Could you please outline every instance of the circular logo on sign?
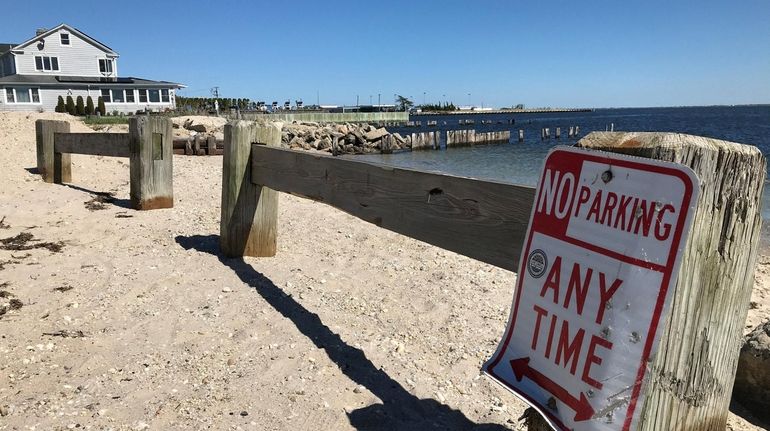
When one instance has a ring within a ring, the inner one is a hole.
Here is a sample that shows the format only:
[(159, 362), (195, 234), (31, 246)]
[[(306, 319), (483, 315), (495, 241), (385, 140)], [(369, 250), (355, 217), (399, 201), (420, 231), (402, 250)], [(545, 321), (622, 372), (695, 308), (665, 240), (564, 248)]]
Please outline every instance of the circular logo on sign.
[(542, 250), (538, 249), (530, 253), (527, 266), (529, 274), (534, 278), (538, 278), (542, 276), (545, 272), (547, 268), (548, 262), (546, 254)]

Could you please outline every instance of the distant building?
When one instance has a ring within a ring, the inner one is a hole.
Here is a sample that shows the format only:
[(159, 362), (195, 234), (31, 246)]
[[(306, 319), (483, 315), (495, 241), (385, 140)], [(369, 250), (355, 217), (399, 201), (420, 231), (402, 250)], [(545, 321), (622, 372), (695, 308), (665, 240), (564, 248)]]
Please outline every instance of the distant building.
[(133, 113), (139, 110), (158, 111), (175, 108), (175, 91), (185, 86), (176, 83), (118, 76), (117, 53), (107, 46), (69, 25), (63, 24), (49, 30), (39, 29), (34, 37), (20, 44), (0, 44), (0, 111), (54, 111), (59, 96), (83, 97), (84, 101), (90, 96), (96, 106), (98, 97), (102, 96), (107, 112)]

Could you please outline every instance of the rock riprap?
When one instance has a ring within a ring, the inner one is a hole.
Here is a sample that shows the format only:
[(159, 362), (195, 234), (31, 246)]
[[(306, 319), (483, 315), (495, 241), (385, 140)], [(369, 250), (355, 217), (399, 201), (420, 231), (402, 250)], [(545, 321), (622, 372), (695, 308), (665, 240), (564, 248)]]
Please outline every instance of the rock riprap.
[(389, 150), (398, 150), (412, 147), (410, 140), (398, 134), (392, 134), (385, 129), (366, 124), (354, 124), (350, 123), (336, 124), (324, 124), (312, 122), (293, 122), (284, 124), (282, 130), (282, 146), (293, 149), (315, 150), (340, 154), (356, 154), (379, 153), (383, 150), (383, 140), (389, 139)]

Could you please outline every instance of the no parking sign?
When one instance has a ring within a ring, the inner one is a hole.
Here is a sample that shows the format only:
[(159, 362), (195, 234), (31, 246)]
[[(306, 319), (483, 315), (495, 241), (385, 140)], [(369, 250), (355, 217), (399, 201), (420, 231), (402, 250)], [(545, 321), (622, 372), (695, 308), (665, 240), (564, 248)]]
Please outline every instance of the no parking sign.
[(559, 146), (548, 154), (539, 183), (522, 254), (509, 323), (498, 350), (483, 368), (487, 374), (539, 410), (555, 428), (565, 430), (629, 430), (638, 420), (648, 362), (655, 350), (678, 273), (681, 255), (690, 227), (699, 189), (698, 179), (690, 168), (672, 163)]

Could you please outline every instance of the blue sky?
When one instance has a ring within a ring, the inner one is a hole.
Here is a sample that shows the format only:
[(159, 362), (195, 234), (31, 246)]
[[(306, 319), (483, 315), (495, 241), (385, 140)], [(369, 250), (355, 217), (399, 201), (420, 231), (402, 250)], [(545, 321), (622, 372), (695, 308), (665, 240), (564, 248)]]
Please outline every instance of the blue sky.
[(33, 36), (36, 28), (68, 23), (118, 51), (120, 75), (176, 81), (189, 86), (181, 95), (208, 96), (211, 87), (219, 86), (222, 97), (241, 97), (269, 101), (301, 98), (307, 103), (341, 104), (367, 103), (381, 95), (383, 104), (392, 102), (394, 93), (412, 97), (417, 103), (448, 100), (461, 105), (508, 106), (524, 102), (525, 106), (600, 107), (770, 103), (770, 2), (766, 0), (663, 2), (577, 1), (323, 1), (134, 1), (126, 2), (38, 0), (34, 2), (10, 1), (4, 5), (0, 42), (20, 42)]

